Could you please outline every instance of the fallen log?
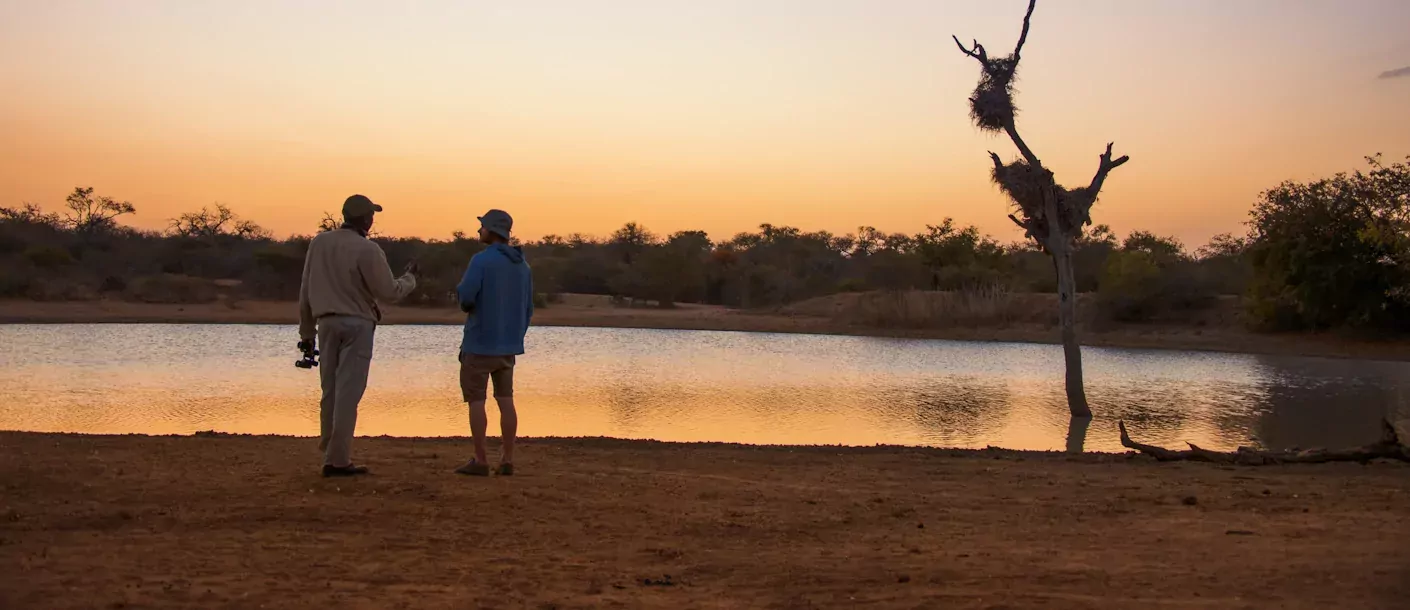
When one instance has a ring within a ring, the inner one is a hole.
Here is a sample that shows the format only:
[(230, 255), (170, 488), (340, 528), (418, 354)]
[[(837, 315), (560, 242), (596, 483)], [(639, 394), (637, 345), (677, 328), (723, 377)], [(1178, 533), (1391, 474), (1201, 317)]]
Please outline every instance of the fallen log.
[(1231, 452), (1221, 452), (1204, 449), (1188, 442), (1189, 450), (1175, 450), (1137, 442), (1131, 439), (1123, 421), (1119, 422), (1120, 439), (1123, 446), (1151, 456), (1160, 461), (1198, 461), (1247, 465), (1303, 464), (1352, 461), (1364, 463), (1379, 459), (1396, 460), (1410, 462), (1410, 448), (1403, 444), (1395, 427), (1389, 420), (1382, 420), (1382, 438), (1375, 443), (1361, 447), (1348, 449), (1320, 449), (1268, 451), (1242, 446)]

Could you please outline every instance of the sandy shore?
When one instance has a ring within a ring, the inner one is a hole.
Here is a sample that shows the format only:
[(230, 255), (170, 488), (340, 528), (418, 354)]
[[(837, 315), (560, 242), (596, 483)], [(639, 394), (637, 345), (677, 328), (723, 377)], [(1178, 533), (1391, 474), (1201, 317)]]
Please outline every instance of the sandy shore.
[(450, 473), (467, 452), (463, 439), (359, 439), (357, 454), (375, 473), (357, 480), (322, 480), (313, 440), (275, 437), (108, 437), (0, 432), (0, 608), (210, 607), (497, 608), (805, 608), (809, 607), (966, 608), (1405, 608), (1410, 582), (1410, 466), (1391, 464), (1248, 468), (1156, 463), (1141, 457), (902, 449), (769, 448), (588, 439), (527, 441), (514, 478), (467, 479)]
[[(684, 305), (675, 309), (621, 308), (586, 301), (552, 306), (536, 313), (535, 325), (545, 326), (633, 328), (794, 333), (1008, 342), (1057, 343), (1057, 331), (1048, 325), (1018, 324), (1001, 327), (959, 327), (926, 329), (882, 328), (842, 324), (828, 317), (733, 310), (721, 307)], [(1115, 326), (1099, 330), (1085, 330), (1081, 336), (1084, 345), (1113, 347), (1196, 350), (1264, 354), (1278, 354), (1410, 361), (1410, 341), (1368, 341), (1329, 335), (1285, 334), (1256, 334), (1234, 327), (1205, 327), (1150, 324)], [(18, 300), (0, 300), (0, 323), (215, 323), (296, 324), (298, 311), (293, 303), (249, 301), (195, 305), (142, 304), (119, 301), (67, 302), (49, 303)], [(390, 307), (386, 312), (386, 324), (460, 324), (464, 316), (452, 308)]]

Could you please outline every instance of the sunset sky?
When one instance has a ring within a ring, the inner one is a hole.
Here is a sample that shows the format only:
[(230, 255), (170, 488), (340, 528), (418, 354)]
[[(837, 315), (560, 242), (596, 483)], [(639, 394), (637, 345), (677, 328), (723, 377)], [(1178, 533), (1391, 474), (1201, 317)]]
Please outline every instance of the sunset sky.
[[(378, 222), (386, 234), (437, 237), (475, 228), (474, 216), (492, 206), (512, 212), (521, 238), (578, 232), (602, 235), (631, 220), (661, 233), (702, 228), (719, 240), (765, 222), (848, 233), (861, 225), (912, 233), (949, 215), (1006, 240), (1018, 237), (1005, 218), (1006, 202), (988, 182), (987, 149), (1014, 156), (1010, 142), (981, 134), (968, 122), (966, 97), (979, 71), (948, 37), (977, 38), (995, 52), (1012, 50), (1025, 0), (584, 0), (494, 2), (0, 1), (0, 206), (34, 202), (54, 210), (77, 184), (137, 204), (133, 225), (159, 229), (174, 215), (220, 201), (282, 235), (309, 232), (350, 193), (364, 193), (388, 208)], [(1106, 141), (1133, 160), (1113, 174), (1093, 217), (1122, 233), (1142, 227), (1198, 245), (1214, 233), (1238, 231), (1257, 193), (1285, 179), (1303, 180), (1360, 167), (1367, 153), (1403, 159), (1410, 147), (1410, 2), (1402, 0), (1040, 0), (1019, 76), (1020, 131), (1063, 183), (1088, 183)]]

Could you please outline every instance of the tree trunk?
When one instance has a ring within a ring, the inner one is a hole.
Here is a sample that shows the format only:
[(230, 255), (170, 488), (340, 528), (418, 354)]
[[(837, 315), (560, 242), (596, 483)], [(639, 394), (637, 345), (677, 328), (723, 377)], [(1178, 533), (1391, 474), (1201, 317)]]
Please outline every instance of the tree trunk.
[(1077, 338), (1075, 324), (1076, 317), (1075, 278), (1071, 248), (1064, 243), (1052, 253), (1055, 258), (1058, 280), (1059, 310), (1059, 323), (1065, 359), (1066, 375), (1066, 391), (1070, 412), (1073, 417), (1091, 417), (1091, 412), (1086, 399), (1084, 387), (1081, 350)]
[(1083, 453), (1084, 449), (1085, 441), (1091, 421), (1091, 417), (1071, 417), (1069, 424), (1066, 449), (1068, 453), (1078, 454)]
[(1056, 196), (1051, 187), (1044, 191), (1044, 204), (1048, 227), (1046, 246), (1054, 260), (1057, 276), (1059, 303), (1059, 324), (1065, 359), (1065, 386), (1071, 416), (1085, 418), (1092, 416), (1085, 395), (1080, 345), (1077, 340), (1075, 325), (1076, 317), (1076, 292), (1075, 273), (1072, 259), (1073, 249), (1072, 240), (1062, 232)]

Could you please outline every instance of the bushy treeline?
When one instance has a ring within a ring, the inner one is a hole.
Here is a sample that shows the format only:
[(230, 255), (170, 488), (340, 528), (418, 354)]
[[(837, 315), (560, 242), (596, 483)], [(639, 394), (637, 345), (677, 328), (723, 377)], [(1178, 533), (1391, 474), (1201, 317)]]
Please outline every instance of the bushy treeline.
[[(1385, 165), (1373, 157), (1370, 171), (1345, 174), (1308, 184), (1286, 183), (1265, 193), (1254, 206), (1247, 236), (1222, 235), (1192, 252), (1175, 239), (1139, 230), (1121, 239), (1105, 226), (1096, 226), (1082, 238), (1074, 255), (1079, 292), (1095, 292), (1104, 314), (1120, 321), (1142, 321), (1166, 311), (1203, 307), (1220, 295), (1245, 295), (1252, 321), (1269, 329), (1329, 328), (1343, 326), (1397, 327), (1404, 318), (1410, 241), (1406, 229), (1407, 165)], [(1018, 292), (1052, 292), (1055, 282), (1051, 259), (1028, 243), (1005, 244), (947, 219), (916, 234), (886, 233), (867, 226), (846, 235), (769, 225), (719, 241), (698, 230), (659, 235), (633, 222), (608, 236), (552, 235), (523, 244), (540, 293), (611, 294), (627, 303), (668, 307), (678, 303), (706, 303), (748, 308), (770, 307), (836, 293), (882, 290), (1004, 290)], [(48, 300), (91, 299), (107, 294), (142, 301), (185, 302), (214, 300), (221, 286), (245, 298), (290, 299), (296, 297), (308, 235), (274, 240), (269, 232), (220, 205), (172, 218), (167, 231), (138, 231), (118, 222), (137, 208), (81, 188), (70, 195), (62, 213), (45, 213), (35, 206), (0, 208), (0, 297)], [(420, 283), (409, 302), (430, 306), (446, 304), (470, 257), (483, 247), (474, 238), (459, 234), (446, 241), (376, 236), (395, 269), (415, 258), (421, 265)], [(326, 230), (334, 224), (327, 219), (313, 230)]]

